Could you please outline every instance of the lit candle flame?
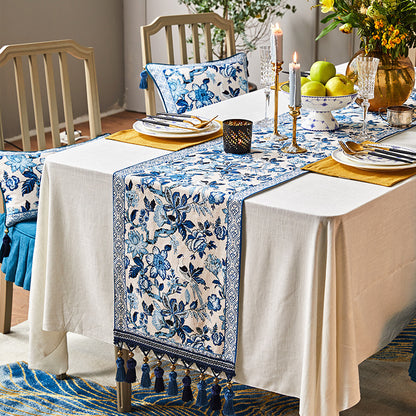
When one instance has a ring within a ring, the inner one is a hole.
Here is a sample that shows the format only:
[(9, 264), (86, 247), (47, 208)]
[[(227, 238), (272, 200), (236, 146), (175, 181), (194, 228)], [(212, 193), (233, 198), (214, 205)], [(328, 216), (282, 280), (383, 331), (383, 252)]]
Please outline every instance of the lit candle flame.
[(297, 63), (297, 53), (296, 50), (293, 54), (293, 63)]
[(281, 32), (282, 32), (282, 31), (278, 23), (273, 24), (272, 22), (271, 27), (271, 29), (274, 35), (275, 34)]

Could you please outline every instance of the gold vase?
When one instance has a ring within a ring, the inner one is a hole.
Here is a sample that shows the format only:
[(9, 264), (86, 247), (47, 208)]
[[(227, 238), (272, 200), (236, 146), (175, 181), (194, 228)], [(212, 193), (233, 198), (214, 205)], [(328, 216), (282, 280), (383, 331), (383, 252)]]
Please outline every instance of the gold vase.
[[(369, 111), (378, 111), (380, 108), (392, 106), (401, 105), (408, 99), (415, 83), (415, 70), (411, 60), (407, 57), (400, 57), (396, 59), (392, 59), (389, 55), (378, 51), (368, 53), (368, 56), (373, 56), (379, 58), (380, 62), (377, 70), (374, 93), (374, 98), (370, 100)], [(365, 54), (362, 49), (353, 56), (347, 66), (346, 75), (356, 82), (357, 78), (356, 69), (354, 72), (354, 59)]]

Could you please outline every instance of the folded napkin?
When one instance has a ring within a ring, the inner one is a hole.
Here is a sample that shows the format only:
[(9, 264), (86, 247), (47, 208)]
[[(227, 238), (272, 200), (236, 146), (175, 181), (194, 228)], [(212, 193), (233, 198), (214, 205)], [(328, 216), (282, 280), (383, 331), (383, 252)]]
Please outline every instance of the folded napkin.
[(391, 186), (416, 174), (416, 168), (388, 172), (372, 171), (367, 171), (343, 165), (337, 162), (330, 157), (328, 157), (307, 165), (301, 169), (332, 176), (355, 180), (386, 186)]
[(214, 139), (222, 136), (222, 129), (210, 135), (200, 137), (184, 138), (165, 138), (146, 135), (138, 132), (133, 129), (123, 130), (106, 137), (106, 139), (114, 140), (134, 144), (166, 150), (175, 151), (180, 150), (184, 148), (189, 147)]

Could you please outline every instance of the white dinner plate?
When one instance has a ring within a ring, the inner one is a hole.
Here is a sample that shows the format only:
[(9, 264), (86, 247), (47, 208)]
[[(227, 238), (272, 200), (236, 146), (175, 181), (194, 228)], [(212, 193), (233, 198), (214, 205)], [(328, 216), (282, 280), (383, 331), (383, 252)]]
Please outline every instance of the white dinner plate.
[[(165, 126), (154, 124), (149, 123), (145, 123), (145, 127), (150, 130), (157, 132), (177, 133), (179, 134), (188, 133), (191, 131), (180, 127), (192, 127), (191, 123), (199, 123), (198, 119), (187, 118), (183, 118), (184, 122), (177, 121), (165, 119), (165, 120), (161, 118), (160, 120), (154, 120), (169, 124), (169, 126)], [(211, 123), (204, 127), (197, 130), (199, 131), (205, 131), (211, 127)], [(209, 121), (209, 118), (199, 117), (203, 121)], [(178, 128), (173, 127), (178, 125)], [(144, 120), (139, 120), (142, 121)]]
[(206, 128), (195, 131), (188, 131), (181, 129), (175, 129), (163, 126), (159, 126), (146, 124), (139, 120), (133, 124), (133, 129), (140, 133), (155, 137), (172, 138), (178, 139), (199, 137), (209, 135), (217, 132), (221, 129), (221, 125), (219, 122), (215, 121), (209, 124)]
[(354, 158), (345, 154), (341, 149), (336, 149), (332, 154), (332, 158), (336, 161), (344, 165), (361, 169), (365, 170), (378, 171), (393, 171), (412, 168), (416, 167), (416, 163), (407, 163), (392, 161), (385, 159), (372, 157), (369, 155), (371, 158), (366, 157), (362, 159)]

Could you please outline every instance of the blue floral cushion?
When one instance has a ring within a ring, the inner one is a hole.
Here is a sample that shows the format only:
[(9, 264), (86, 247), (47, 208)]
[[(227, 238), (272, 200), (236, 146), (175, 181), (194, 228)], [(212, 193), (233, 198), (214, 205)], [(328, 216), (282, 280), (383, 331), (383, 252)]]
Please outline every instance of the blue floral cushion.
[(231, 57), (221, 60), (195, 64), (179, 65), (158, 64), (152, 63), (146, 65), (146, 70), (151, 77), (157, 87), (167, 112), (181, 113), (225, 100), (248, 92), (248, 84), (247, 59), (245, 53), (239, 53)]
[[(89, 142), (80, 142), (72, 145), (40, 151), (31, 151), (27, 152), (19, 151), (0, 151), (0, 187), (3, 197), (6, 217), (5, 222), (6, 227), (10, 227), (22, 221), (32, 219), (37, 217), (39, 198), (40, 184), (45, 158), (49, 155), (67, 149), (84, 144)], [(91, 140), (100, 139), (108, 134), (97, 137)]]
[(38, 209), (40, 184), (43, 167), (46, 156), (61, 150), (65, 149), (65, 147), (40, 151), (27, 152), (17, 151), (0, 151), (0, 185), (4, 200), (6, 217), (5, 223), (6, 227), (10, 227), (21, 221), (36, 218)]

